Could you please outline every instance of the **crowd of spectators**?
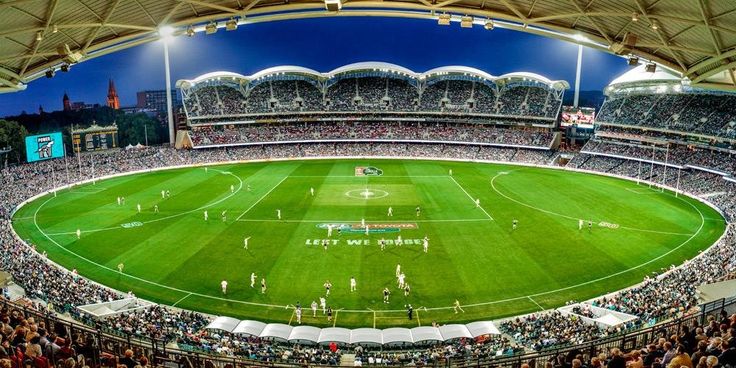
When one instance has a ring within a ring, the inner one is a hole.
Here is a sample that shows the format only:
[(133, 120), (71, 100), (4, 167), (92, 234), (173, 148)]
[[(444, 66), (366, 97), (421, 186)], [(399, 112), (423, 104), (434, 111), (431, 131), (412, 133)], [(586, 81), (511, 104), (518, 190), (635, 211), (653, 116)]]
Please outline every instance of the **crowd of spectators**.
[(736, 110), (732, 107), (736, 105), (736, 96), (724, 94), (720, 95), (702, 94), (640, 94), (609, 98), (603, 105), (596, 119), (596, 122), (647, 127), (692, 133), (696, 133), (732, 139), (736, 138)]
[(581, 151), (588, 153), (600, 153), (640, 159), (672, 164), (683, 166), (688, 165), (711, 169), (730, 174), (736, 174), (736, 155), (728, 151), (699, 148), (694, 146), (670, 144), (669, 146), (663, 145), (644, 145), (637, 143), (632, 143), (609, 139), (601, 138), (589, 140)]
[(562, 102), (558, 95), (540, 86), (515, 85), (498, 89), (479, 81), (446, 79), (433, 82), (422, 88), (413, 85), (409, 80), (392, 76), (351, 76), (342, 78), (324, 87), (306, 80), (264, 80), (253, 81), (253, 87), (233, 85), (231, 81), (211, 82), (188, 92), (184, 97), (185, 110), (189, 118), (240, 117), (279, 113), (284, 114), (300, 112), (394, 112), (476, 114), (486, 114), (554, 119), (559, 112)]
[(264, 142), (276, 142), (350, 140), (390, 141), (397, 140), (418, 140), (442, 142), (461, 142), (504, 145), (529, 146), (549, 148), (555, 134), (546, 130), (518, 129), (476, 124), (405, 122), (377, 122), (343, 121), (335, 122), (286, 123), (193, 126), (190, 134), (194, 145), (199, 146), (249, 144)]
[[(554, 151), (471, 145), (395, 143), (324, 143), (315, 144), (258, 145), (226, 149), (207, 149), (188, 151), (178, 151), (166, 148), (149, 148), (141, 150), (119, 150), (107, 153), (83, 155), (79, 166), (60, 160), (10, 167), (0, 171), (0, 250), (0, 264), (30, 296), (44, 301), (48, 309), (58, 313), (67, 313), (81, 320), (92, 323), (90, 319), (76, 311), (75, 306), (118, 299), (126, 295), (88, 281), (74, 272), (58, 268), (49, 262), (44, 255), (12, 235), (10, 217), (13, 208), (27, 198), (56, 186), (110, 174), (168, 166), (237, 160), (326, 156), (402, 156), (519, 162), (547, 165), (554, 155)], [(340, 361), (340, 350), (292, 345), (278, 347), (263, 341), (218, 334), (202, 329), (209, 321), (208, 317), (196, 313), (155, 306), (148, 309), (93, 322), (103, 329), (124, 334), (160, 338), (205, 351), (271, 362), (275, 361), (303, 364), (334, 364)], [(726, 236), (718, 243), (680, 268), (664, 270), (667, 275), (647, 278), (639, 286), (593, 301), (594, 305), (638, 316), (644, 323), (685, 314), (695, 306), (695, 285), (731, 278), (736, 266), (736, 237), (733, 227), (729, 227)], [(500, 325), (510, 340), (503, 337), (494, 338), (481, 344), (469, 340), (461, 345), (444, 345), (402, 353), (362, 352), (358, 359), (365, 364), (379, 361), (388, 364), (429, 364), (439, 359), (458, 357), (484, 358), (498, 353), (507, 354), (520, 350), (516, 344), (536, 349), (578, 343), (621, 331), (605, 330), (553, 311), (508, 320)], [(734, 206), (733, 183), (723, 181), (718, 175), (692, 170), (680, 176), (680, 185), (683, 190), (696, 194), (704, 195), (722, 207)], [(635, 177), (640, 171), (635, 161), (580, 153), (569, 166)], [(671, 185), (675, 179), (675, 169), (666, 173), (665, 183)], [(665, 176), (663, 167), (657, 165), (656, 175)], [(720, 197), (724, 202), (714, 201)]]

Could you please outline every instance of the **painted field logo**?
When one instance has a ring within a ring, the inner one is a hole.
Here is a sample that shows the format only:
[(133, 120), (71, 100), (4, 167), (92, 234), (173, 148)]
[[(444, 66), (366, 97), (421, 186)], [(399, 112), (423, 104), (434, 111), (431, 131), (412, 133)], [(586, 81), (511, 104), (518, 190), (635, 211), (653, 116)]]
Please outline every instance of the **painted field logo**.
[(355, 176), (380, 176), (383, 174), (383, 170), (380, 169), (376, 167), (370, 166), (362, 167), (364, 166), (358, 166), (360, 167), (355, 167)]
[(141, 222), (131, 222), (127, 223), (121, 224), (121, 227), (126, 228), (131, 228), (143, 226), (143, 223)]
[[(418, 227), (416, 223), (370, 223), (365, 225), (367, 225), (369, 233), (393, 233), (401, 231), (403, 229), (417, 229)], [(317, 228), (326, 229), (331, 225), (333, 229), (341, 231), (339, 233), (365, 233), (365, 228), (359, 223), (350, 224), (344, 223), (321, 223), (316, 225)]]
[(620, 227), (619, 224), (612, 223), (606, 222), (600, 222), (598, 225), (598, 226), (613, 229), (617, 229)]

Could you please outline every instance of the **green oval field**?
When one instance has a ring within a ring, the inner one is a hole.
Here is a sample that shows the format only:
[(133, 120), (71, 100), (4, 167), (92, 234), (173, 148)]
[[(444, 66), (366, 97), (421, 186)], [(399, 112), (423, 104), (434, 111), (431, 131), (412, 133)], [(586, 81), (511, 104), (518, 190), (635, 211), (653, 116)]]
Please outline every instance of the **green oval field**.
[[(160, 303), (219, 315), (295, 324), (292, 306), (299, 302), (305, 309), (303, 324), (328, 326), (321, 309), (314, 318), (308, 306), (326, 293), (323, 286), (327, 279), (334, 285), (326, 303), (337, 313), (330, 325), (349, 327), (412, 326), (489, 319), (553, 308), (573, 299), (584, 300), (635, 284), (645, 276), (695, 256), (719, 238), (726, 224), (716, 211), (698, 201), (615, 178), (558, 170), (506, 165), (457, 162), (373, 159), (369, 160), (313, 160), (236, 164), (167, 170), (108, 179), (39, 198), (20, 209), (13, 218), (16, 231), (54, 261), (102, 284)], [(400, 264), (411, 290), (407, 297), (397, 286), (396, 266)], [(404, 313), (406, 304), (412, 304), (418, 317), (409, 322)], [(342, 228), (327, 238), (328, 223)], [(465, 311), (456, 314), (451, 307), (457, 299)], [(383, 288), (391, 290), (390, 303), (383, 303)], [(228, 280), (227, 295), (221, 292), (220, 281)], [(350, 277), (356, 278), (357, 290), (350, 292)], [(260, 278), (266, 279), (267, 291), (261, 294)], [(250, 287), (251, 272), (258, 276), (254, 289)], [(425, 254), (422, 243), (426, 236), (429, 246)], [(125, 197), (125, 204), (117, 205), (117, 197)], [(364, 218), (369, 234), (360, 224)], [(404, 244), (395, 245), (399, 235)], [(327, 250), (321, 244), (329, 238)]]

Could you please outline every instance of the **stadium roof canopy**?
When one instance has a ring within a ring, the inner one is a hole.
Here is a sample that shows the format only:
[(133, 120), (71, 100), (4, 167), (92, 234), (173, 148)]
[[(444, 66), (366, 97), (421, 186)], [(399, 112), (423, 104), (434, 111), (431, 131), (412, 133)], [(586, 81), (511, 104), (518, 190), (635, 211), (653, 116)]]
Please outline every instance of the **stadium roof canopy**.
[(557, 90), (568, 89), (570, 84), (563, 80), (551, 80), (538, 74), (526, 72), (517, 72), (496, 76), (475, 68), (463, 66), (448, 66), (435, 68), (422, 73), (416, 72), (402, 66), (389, 63), (372, 61), (374, 62), (361, 62), (345, 65), (324, 73), (307, 68), (296, 66), (278, 66), (265, 69), (248, 76), (226, 71), (220, 71), (207, 73), (190, 80), (180, 80), (175, 83), (178, 88), (190, 89), (199, 85), (207, 85), (212, 82), (241, 84), (245, 85), (252, 81), (256, 84), (270, 78), (294, 75), (306, 77), (310, 79), (325, 81), (333, 80), (342, 76), (349, 77), (355, 75), (359, 76), (364, 74), (373, 72), (383, 75), (403, 76), (408, 79), (419, 80), (428, 80), (448, 75), (460, 75), (471, 76), (475, 79), (493, 82), (500, 81), (531, 81)]
[(327, 11), (324, 0), (92, 0), (0, 0), (0, 90), (5, 92), (23, 89), (27, 83), (68, 62), (82, 61), (159, 39), (158, 28), (171, 25), (179, 36), (189, 29), (200, 33), (212, 21), (217, 28), (225, 28), (225, 22), (231, 19), (242, 27), (250, 23), (301, 18), (316, 18), (330, 16), (380, 16), (444, 20), (449, 17), (454, 27), (462, 20), (489, 29), (500, 27), (567, 40), (622, 55), (633, 54), (671, 69), (690, 80), (693, 85), (736, 90), (736, 1), (730, 0), (408, 0), (386, 1), (364, 0), (341, 0), (341, 11)]

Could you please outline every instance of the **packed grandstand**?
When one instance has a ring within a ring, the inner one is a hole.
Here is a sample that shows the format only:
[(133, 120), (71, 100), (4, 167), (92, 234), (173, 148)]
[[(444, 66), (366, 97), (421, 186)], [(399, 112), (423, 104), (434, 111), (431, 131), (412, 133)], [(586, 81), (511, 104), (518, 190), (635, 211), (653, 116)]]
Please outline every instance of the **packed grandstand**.
[[(496, 77), (466, 67), (443, 68), (419, 74), (398, 66), (372, 63), (352, 65), (325, 74), (298, 67), (275, 68), (247, 77), (229, 73), (216, 73), (180, 82), (194, 150), (177, 150), (165, 147), (118, 151), (81, 157), (79, 171), (69, 171), (69, 177), (54, 178), (64, 185), (111, 174), (166, 167), (216, 162), (313, 157), (395, 157), (475, 160), (558, 167), (620, 176), (675, 189), (710, 202), (732, 220), (736, 214), (736, 161), (733, 157), (736, 101), (732, 95), (693, 90), (672, 78), (637, 80), (636, 71), (609, 87), (607, 100), (597, 117), (596, 135), (579, 150), (560, 149), (560, 133), (555, 130), (565, 84), (525, 73)], [(125, 298), (129, 295), (93, 283), (53, 264), (13, 233), (10, 219), (16, 207), (29, 198), (53, 188), (52, 171), (62, 172), (63, 160), (3, 168), (0, 195), (0, 263), (35, 302), (22, 311), (16, 304), (6, 304), (2, 314), (3, 333), (13, 334), (13, 343), (27, 340), (24, 353), (6, 346), (0, 352), (16, 359), (45, 357), (53, 363), (80, 354), (84, 365), (101, 358), (90, 347), (102, 332), (138, 340), (139, 350), (120, 357), (120, 364), (147, 364), (140, 359), (151, 345), (150, 357), (166, 358), (166, 348), (155, 348), (157, 341), (190, 359), (226, 357), (243, 359), (246, 364), (345, 364), (347, 355), (354, 365), (403, 365), (468, 364), (560, 366), (622, 367), (626, 359), (635, 367), (664, 367), (676, 361), (687, 367), (736, 366), (736, 320), (723, 309), (705, 312), (698, 305), (696, 286), (733, 278), (736, 267), (736, 232), (731, 224), (722, 238), (697, 258), (647, 278), (634, 287), (591, 300), (571, 314), (553, 310), (496, 321), (502, 334), (390, 347), (337, 344), (325, 345), (284, 341), (208, 328), (215, 317), (160, 305), (96, 321), (79, 312), (76, 306)], [(596, 307), (637, 316), (636, 321), (605, 328), (579, 317), (595, 315)], [(55, 316), (69, 316), (95, 329), (80, 327), (74, 335)], [(683, 364), (683, 352), (705, 360)], [(648, 333), (630, 341), (624, 337), (645, 328)], [(615, 342), (609, 345), (590, 343), (602, 339)], [(501, 360), (510, 356), (524, 356), (524, 360)], [(523, 355), (539, 350), (547, 355)], [(625, 355), (618, 348), (633, 352)], [(649, 352), (640, 357), (639, 349)]]

